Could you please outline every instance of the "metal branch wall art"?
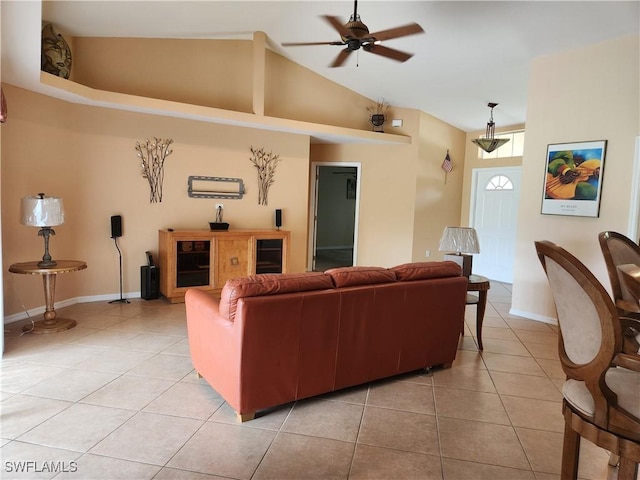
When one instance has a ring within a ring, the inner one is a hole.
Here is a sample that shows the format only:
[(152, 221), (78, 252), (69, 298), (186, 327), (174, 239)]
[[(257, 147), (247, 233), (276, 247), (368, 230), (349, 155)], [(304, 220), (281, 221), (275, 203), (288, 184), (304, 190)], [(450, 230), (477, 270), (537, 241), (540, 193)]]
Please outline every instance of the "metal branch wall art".
[(268, 194), (270, 186), (274, 183), (275, 171), (280, 160), (279, 155), (272, 152), (266, 152), (263, 148), (257, 149), (251, 146), (250, 149), (252, 155), (250, 160), (258, 171), (259, 190), (258, 195), (258, 205), (268, 205)]
[(173, 143), (173, 139), (163, 139), (155, 138), (152, 140), (146, 139), (145, 143), (136, 142), (136, 147), (137, 155), (141, 160), (142, 176), (148, 180), (150, 188), (150, 203), (158, 203), (162, 201), (162, 191), (164, 175), (164, 163), (166, 159), (173, 151), (168, 148)]

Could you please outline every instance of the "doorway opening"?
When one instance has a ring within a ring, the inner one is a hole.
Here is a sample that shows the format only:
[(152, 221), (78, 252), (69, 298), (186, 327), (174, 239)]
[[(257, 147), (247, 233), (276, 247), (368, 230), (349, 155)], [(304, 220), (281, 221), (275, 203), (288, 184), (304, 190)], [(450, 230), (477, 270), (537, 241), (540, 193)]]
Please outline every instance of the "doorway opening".
[(357, 229), (360, 186), (360, 163), (346, 163), (314, 162), (312, 165), (310, 215), (310, 240), (308, 264), (311, 271), (324, 271), (330, 268), (354, 265), (356, 261)]

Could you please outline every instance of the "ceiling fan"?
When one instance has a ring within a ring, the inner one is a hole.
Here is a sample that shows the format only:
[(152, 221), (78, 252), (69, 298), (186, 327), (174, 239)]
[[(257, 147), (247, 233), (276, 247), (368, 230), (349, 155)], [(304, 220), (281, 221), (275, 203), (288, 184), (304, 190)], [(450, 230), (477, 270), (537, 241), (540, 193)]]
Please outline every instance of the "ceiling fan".
[(348, 22), (343, 25), (338, 17), (326, 15), (322, 16), (340, 35), (342, 41), (324, 42), (282, 43), (283, 46), (333, 45), (346, 47), (338, 55), (329, 67), (337, 67), (342, 66), (351, 53), (361, 48), (365, 51), (397, 61), (404, 62), (411, 58), (413, 54), (383, 46), (379, 42), (424, 32), (421, 26), (416, 23), (412, 23), (378, 32), (370, 33), (367, 26), (361, 22), (360, 17), (357, 12), (357, 0), (354, 0), (354, 11)]

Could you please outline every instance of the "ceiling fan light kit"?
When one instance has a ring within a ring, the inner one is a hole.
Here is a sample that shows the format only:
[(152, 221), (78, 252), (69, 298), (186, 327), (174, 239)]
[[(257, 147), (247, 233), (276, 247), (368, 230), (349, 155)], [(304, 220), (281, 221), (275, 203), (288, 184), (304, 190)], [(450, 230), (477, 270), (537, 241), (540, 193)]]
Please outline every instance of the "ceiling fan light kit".
[(478, 138), (471, 141), (478, 146), (483, 150), (488, 153), (492, 152), (503, 145), (509, 141), (509, 139), (501, 138), (494, 138), (495, 132), (495, 124), (493, 118), (493, 108), (499, 104), (490, 102), (488, 106), (491, 110), (490, 118), (486, 128), (485, 138)]
[(355, 0), (353, 13), (346, 24), (342, 24), (338, 17), (326, 15), (322, 16), (340, 35), (341, 41), (323, 42), (282, 43), (283, 46), (300, 46), (323, 45), (344, 46), (345, 47), (333, 61), (330, 67), (338, 67), (343, 65), (351, 53), (361, 48), (365, 51), (400, 62), (404, 62), (411, 58), (413, 54), (383, 46), (379, 42), (425, 32), (420, 25), (413, 23), (377, 32), (370, 33), (368, 28), (361, 20), (357, 10), (357, 0)]

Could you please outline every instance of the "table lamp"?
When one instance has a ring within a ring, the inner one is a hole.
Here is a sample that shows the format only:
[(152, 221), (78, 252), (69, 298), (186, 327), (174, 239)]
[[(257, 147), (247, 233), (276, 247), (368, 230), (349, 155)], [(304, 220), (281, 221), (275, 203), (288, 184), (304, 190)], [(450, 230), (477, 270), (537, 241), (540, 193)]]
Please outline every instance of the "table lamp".
[(456, 252), (444, 255), (444, 260), (454, 261), (462, 267), (464, 276), (468, 278), (471, 274), (472, 268), (472, 255), (467, 254), (480, 253), (478, 240), (476, 232), (474, 228), (466, 227), (445, 227), (440, 242), (439, 251), (446, 252)]
[(40, 227), (38, 235), (44, 237), (44, 255), (41, 262), (38, 262), (38, 267), (43, 268), (49, 268), (57, 266), (57, 262), (53, 261), (49, 253), (49, 237), (56, 234), (51, 227), (60, 225), (64, 223), (64, 212), (62, 198), (51, 196), (47, 196), (43, 193), (38, 193), (38, 196), (30, 196), (22, 198), (21, 207), (21, 223), (27, 226)]

